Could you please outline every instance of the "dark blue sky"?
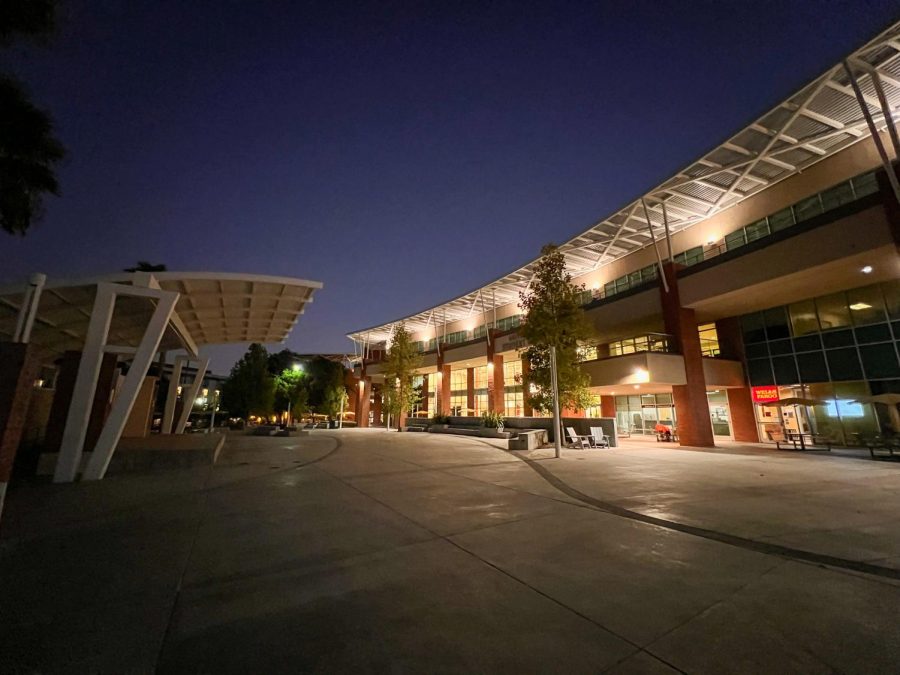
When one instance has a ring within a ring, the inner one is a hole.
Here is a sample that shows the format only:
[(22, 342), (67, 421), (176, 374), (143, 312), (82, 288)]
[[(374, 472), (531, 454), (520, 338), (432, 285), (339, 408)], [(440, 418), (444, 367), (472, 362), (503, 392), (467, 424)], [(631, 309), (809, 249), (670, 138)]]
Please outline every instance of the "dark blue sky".
[[(288, 275), (326, 283), (287, 343), (302, 352), (350, 350), (345, 332), (415, 312), (489, 281), (534, 257), (543, 243), (564, 241), (713, 147), (900, 16), (896, 2), (869, 0), (836, 1), (511, 3), (304, 2), (248, 0), (62, 0), (61, 30), (46, 48), (18, 48), (0, 53), (0, 62), (25, 79), (38, 103), (51, 111), (70, 154), (61, 173), (63, 197), (49, 201), (46, 216), (24, 239), (0, 234), (0, 282), (16, 282), (34, 270), (57, 277), (110, 273), (145, 259), (171, 268)], [(244, 348), (216, 350), (214, 368), (224, 372)]]

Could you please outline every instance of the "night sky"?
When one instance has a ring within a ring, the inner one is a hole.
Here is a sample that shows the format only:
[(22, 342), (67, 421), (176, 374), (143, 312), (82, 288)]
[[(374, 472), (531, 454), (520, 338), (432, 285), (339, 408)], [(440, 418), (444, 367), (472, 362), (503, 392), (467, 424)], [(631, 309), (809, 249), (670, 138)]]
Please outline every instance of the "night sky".
[[(286, 345), (300, 352), (353, 351), (345, 332), (407, 315), (468, 291), (533, 259), (543, 243), (564, 241), (663, 180), (805, 84), (900, 16), (896, 1), (527, 3), (267, 2), (260, 0), (61, 0), (60, 30), (46, 47), (20, 47), (0, 53), (0, 63), (26, 81), (37, 103), (51, 112), (69, 155), (61, 172), (62, 197), (50, 199), (45, 217), (24, 239), (0, 233), (0, 283), (18, 282), (33, 270), (64, 278), (104, 274), (147, 260), (175, 270), (211, 270), (296, 276), (325, 282)], [(212, 350), (215, 371), (227, 371), (244, 347)]]

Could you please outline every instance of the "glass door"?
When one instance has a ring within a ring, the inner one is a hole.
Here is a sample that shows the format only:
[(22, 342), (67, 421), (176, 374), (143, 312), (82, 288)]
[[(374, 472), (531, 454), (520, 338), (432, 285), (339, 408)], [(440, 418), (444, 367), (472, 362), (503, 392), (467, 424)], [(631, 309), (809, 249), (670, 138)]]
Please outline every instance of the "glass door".
[(731, 434), (727, 395), (724, 390), (714, 390), (707, 393), (711, 423), (714, 436), (731, 438)]

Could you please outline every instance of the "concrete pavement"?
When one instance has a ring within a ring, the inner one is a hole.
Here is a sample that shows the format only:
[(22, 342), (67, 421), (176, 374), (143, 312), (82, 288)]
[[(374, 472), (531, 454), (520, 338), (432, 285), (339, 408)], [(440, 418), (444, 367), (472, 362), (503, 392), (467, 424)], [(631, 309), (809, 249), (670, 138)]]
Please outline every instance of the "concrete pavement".
[[(296, 438), (229, 437), (218, 465), (111, 478), (97, 483), (27, 486), (11, 492), (0, 534), (0, 672), (196, 673), (201, 672), (613, 672), (617, 673), (896, 672), (900, 657), (900, 465), (830, 456), (804, 456), (745, 448), (710, 453), (634, 441), (612, 451), (567, 451), (560, 461), (543, 451), (511, 454), (482, 439), (351, 429)], [(825, 565), (798, 558), (793, 552), (810, 552), (834, 563)]]

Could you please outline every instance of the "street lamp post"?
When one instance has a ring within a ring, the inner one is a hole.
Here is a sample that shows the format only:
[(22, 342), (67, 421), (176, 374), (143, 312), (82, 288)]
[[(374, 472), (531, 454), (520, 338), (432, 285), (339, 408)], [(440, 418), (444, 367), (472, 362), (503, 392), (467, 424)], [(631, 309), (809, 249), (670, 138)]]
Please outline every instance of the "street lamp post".
[(554, 423), (554, 435), (555, 457), (560, 459), (561, 453), (561, 419), (560, 415), (556, 357), (556, 346), (550, 346), (551, 376), (551, 383), (553, 403)]

